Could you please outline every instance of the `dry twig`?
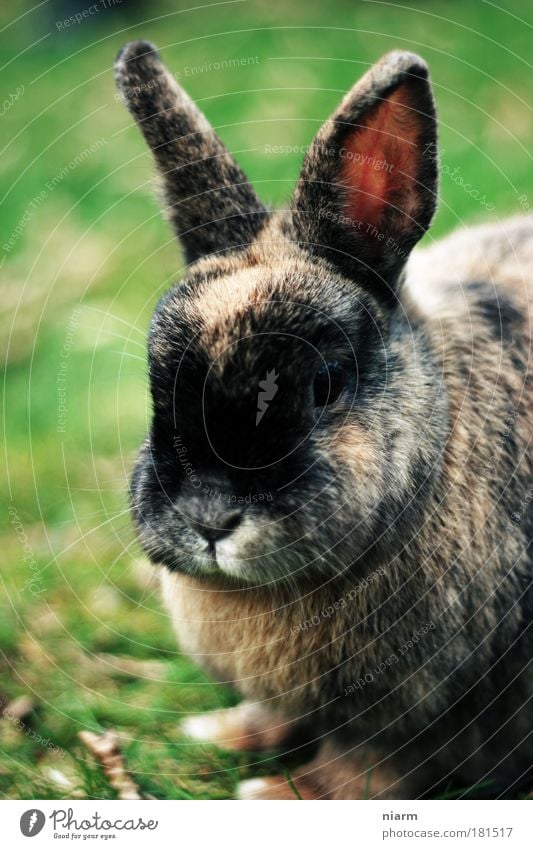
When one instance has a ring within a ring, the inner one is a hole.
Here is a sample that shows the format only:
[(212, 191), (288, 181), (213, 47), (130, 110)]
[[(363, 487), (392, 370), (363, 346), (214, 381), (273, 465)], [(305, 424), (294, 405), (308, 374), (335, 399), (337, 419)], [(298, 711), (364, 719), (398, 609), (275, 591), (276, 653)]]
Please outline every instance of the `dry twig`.
[(126, 770), (122, 753), (120, 749), (118, 737), (115, 732), (109, 730), (101, 734), (85, 731), (79, 732), (78, 736), (87, 748), (101, 764), (111, 787), (116, 790), (119, 798), (123, 800), (138, 800), (143, 798), (138, 788)]

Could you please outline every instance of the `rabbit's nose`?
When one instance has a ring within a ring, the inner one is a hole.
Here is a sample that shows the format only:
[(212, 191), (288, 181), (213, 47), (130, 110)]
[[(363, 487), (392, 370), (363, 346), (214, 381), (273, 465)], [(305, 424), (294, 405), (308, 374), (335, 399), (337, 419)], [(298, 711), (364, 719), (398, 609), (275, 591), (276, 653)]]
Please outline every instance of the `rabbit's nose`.
[(189, 526), (204, 539), (209, 543), (213, 543), (231, 534), (238, 526), (241, 522), (244, 511), (244, 509), (237, 507), (217, 509), (202, 509), (199, 505), (196, 509), (184, 511), (183, 516)]

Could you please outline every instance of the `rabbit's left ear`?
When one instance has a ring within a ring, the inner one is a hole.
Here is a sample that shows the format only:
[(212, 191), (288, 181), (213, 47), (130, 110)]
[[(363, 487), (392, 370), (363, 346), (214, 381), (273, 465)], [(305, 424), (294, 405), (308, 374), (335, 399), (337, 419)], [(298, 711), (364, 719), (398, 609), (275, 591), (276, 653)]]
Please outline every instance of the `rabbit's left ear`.
[(338, 109), (317, 134), (306, 156), (292, 202), (294, 238), (310, 252), (327, 258), (349, 276), (370, 282), (375, 291), (386, 297), (394, 294), (400, 273), (411, 249), (428, 228), (436, 206), (437, 182), (436, 116), (426, 65), (418, 56), (408, 53), (390, 53), (374, 66), (346, 96)]
[(138, 41), (126, 45), (117, 56), (115, 67), (116, 84), (123, 99), (139, 126), (152, 151), (162, 179), (170, 220), (184, 247), (187, 261), (193, 262), (206, 255), (245, 247), (252, 241), (267, 219), (267, 213), (244, 174), (202, 113), (163, 65), (154, 46), (148, 42)]

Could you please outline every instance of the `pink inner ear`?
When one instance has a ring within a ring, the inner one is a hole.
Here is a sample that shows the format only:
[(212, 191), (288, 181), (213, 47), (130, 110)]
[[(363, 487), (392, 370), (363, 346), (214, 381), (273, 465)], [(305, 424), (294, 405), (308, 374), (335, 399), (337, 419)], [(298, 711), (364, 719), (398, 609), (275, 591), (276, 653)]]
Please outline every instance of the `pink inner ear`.
[(342, 184), (348, 188), (347, 199), (344, 209), (344, 215), (350, 218), (364, 234), (367, 228), (379, 228), (389, 205), (393, 206), (389, 212), (415, 218), (417, 207), (416, 181), (419, 131), (416, 111), (409, 108), (406, 86), (400, 86), (388, 99), (380, 104), (371, 116), (348, 137), (341, 152), (343, 163), (341, 171)]

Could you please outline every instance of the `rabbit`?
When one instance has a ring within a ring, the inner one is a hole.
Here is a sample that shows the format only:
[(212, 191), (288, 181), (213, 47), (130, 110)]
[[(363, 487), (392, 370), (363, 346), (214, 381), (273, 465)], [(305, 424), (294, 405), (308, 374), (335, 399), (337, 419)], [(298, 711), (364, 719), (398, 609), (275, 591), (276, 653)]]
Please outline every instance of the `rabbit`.
[(273, 212), (265, 206), (205, 118), (162, 63), (154, 46), (141, 40), (124, 46), (114, 67), (119, 92), (152, 151), (163, 188), (165, 211), (186, 255), (187, 273), (158, 302), (149, 332), (148, 365), (154, 418), (131, 477), (132, 514), (141, 545), (161, 571), (163, 596), (182, 649), (219, 682), (232, 686), (243, 699), (235, 708), (186, 718), (182, 730), (192, 738), (236, 750), (292, 752), (297, 759), (303, 744), (314, 747), (314, 756), (291, 775), (248, 778), (235, 791), (240, 799), (411, 799), (451, 792), (478, 797), (518, 794), (532, 772), (532, 618), (533, 454), (530, 447), (533, 398), (529, 377), (533, 224), (531, 216), (464, 229), (410, 253), (430, 225), (437, 203), (439, 165), (435, 107), (426, 62), (410, 52), (387, 53), (350, 91), (308, 147), (294, 192), (285, 209)]

